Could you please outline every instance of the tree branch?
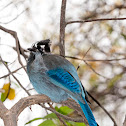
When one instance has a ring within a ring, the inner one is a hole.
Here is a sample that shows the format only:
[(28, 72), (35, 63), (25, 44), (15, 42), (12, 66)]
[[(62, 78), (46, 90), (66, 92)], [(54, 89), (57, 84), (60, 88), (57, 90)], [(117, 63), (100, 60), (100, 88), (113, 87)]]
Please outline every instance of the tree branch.
[(66, 5), (66, 1), (68, 0), (62, 0), (61, 10), (60, 23), (60, 39), (59, 40), (60, 44), (59, 42), (60, 51), (60, 55), (66, 56), (65, 55), (65, 39), (64, 41), (65, 37), (65, 25), (66, 27), (65, 17)]
[[(11, 73), (15, 73), (19, 70), (23, 68), (21, 67), (17, 69), (11, 72)], [(5, 75), (1, 77), (0, 78), (0, 79), (4, 78), (10, 75), (10, 73), (9, 73)]]
[(11, 108), (11, 112), (12, 110), (15, 114), (16, 112), (18, 117), (19, 115), (26, 107), (36, 104), (44, 103), (48, 102), (52, 102), (51, 101), (47, 96), (43, 95), (31, 95), (33, 96), (29, 96), (21, 99)]
[(7, 65), (2, 59), (0, 55), (0, 60), (7, 69), (10, 75), (14, 76), (13, 77), (18, 83), (23, 90), (29, 95), (31, 94), (24, 88), (20, 82), (14, 75), (10, 70)]
[[(0, 100), (0, 116), (4, 121), (5, 124), (9, 124), (4, 126), (7, 126), (16, 126), (16, 124), (14, 125), (14, 123), (13, 124), (13, 125), (10, 123), (11, 121), (15, 119), (17, 122), (17, 119), (20, 114), (26, 107), (36, 104), (40, 104), (42, 107), (47, 109), (53, 112), (59, 116), (66, 120), (77, 122), (85, 122), (83, 123), (88, 124), (86, 119), (84, 118), (72, 118), (65, 115), (60, 114), (60, 113), (53, 109), (49, 107), (49, 108), (45, 106), (42, 104), (40, 103), (47, 103), (51, 102), (50, 98), (44, 95), (34, 95), (30, 96), (20, 99), (10, 110), (6, 109), (2, 102)], [(80, 107), (74, 100), (70, 99), (66, 100), (68, 101), (64, 101), (60, 104), (64, 104), (68, 106), (72, 106), (72, 108), (80, 110), (82, 112), (81, 108)], [(7, 118), (10, 119), (8, 122)], [(13, 122), (16, 122), (14, 121)]]
[(83, 20), (79, 20), (66, 22), (66, 26), (69, 24), (77, 23), (81, 23), (92, 22), (100, 21), (104, 21), (117, 20), (126, 20), (126, 18), (102, 18), (100, 19), (95, 19)]
[(24, 53), (23, 49), (20, 45), (20, 43), (16, 32), (5, 28), (0, 25), (0, 29), (4, 31), (5, 32), (9, 33), (10, 34), (15, 38), (16, 44), (16, 49), (18, 57), (18, 60), (21, 65), (25, 71), (26, 71), (26, 70), (21, 60), (20, 55), (21, 53), (24, 57), (25, 59), (26, 55)]
[(3, 118), (5, 112), (6, 113), (8, 110), (4, 105), (0, 99), (0, 117)]
[[(104, 59), (103, 60), (101, 59), (96, 60), (98, 59), (83, 59), (83, 61), (96, 62), (108, 62), (115, 61), (126, 60), (126, 57), (122, 58), (118, 58), (114, 59)], [(64, 57), (69, 58), (77, 60), (82, 60), (82, 59), (77, 57), (71, 56), (66, 56)]]

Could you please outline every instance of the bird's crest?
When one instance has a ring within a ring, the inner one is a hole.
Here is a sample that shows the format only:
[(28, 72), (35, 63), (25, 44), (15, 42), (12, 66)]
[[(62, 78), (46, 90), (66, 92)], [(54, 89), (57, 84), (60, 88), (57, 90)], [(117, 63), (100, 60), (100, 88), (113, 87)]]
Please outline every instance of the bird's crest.
[(35, 52), (38, 50), (39, 51), (42, 53), (46, 52), (50, 52), (50, 42), (51, 44), (50, 39), (45, 39), (47, 40), (43, 40), (35, 42), (32, 46), (32, 48), (28, 48), (28, 50)]

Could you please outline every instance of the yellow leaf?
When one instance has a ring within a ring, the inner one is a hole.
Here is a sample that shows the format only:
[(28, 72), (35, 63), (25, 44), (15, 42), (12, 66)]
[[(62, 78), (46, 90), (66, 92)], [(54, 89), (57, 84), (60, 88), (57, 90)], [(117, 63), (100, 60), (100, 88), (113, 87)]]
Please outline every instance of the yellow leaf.
[(8, 90), (10, 87), (10, 83), (7, 83), (6, 85), (5, 83), (2, 89), (6, 90), (4, 91), (8, 91)]
[(15, 90), (11, 88), (10, 87), (10, 91), (8, 97), (9, 100), (13, 100), (15, 97)]
[(6, 83), (8, 84), (4, 84), (3, 88), (2, 88), (5, 92), (1, 94), (1, 100), (3, 103), (6, 99), (9, 93), (10, 87), (10, 83)]

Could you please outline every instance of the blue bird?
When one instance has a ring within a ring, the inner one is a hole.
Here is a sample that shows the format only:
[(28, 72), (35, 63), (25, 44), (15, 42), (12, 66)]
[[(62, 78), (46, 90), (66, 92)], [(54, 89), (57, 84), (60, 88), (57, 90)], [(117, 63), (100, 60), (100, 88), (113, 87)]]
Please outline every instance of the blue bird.
[[(96, 122), (92, 112), (87, 102), (88, 100), (86, 91), (82, 85), (75, 68), (70, 62), (63, 57), (58, 55), (51, 54), (50, 52), (49, 41), (51, 40), (44, 40), (39, 42), (31, 48), (27, 49), (30, 50), (30, 55), (28, 59), (27, 66), (27, 71), (30, 81), (35, 89), (39, 94), (43, 94), (48, 96), (53, 102), (55, 102), (59, 103), (59, 102), (67, 100), (70, 97), (76, 101), (80, 106), (81, 107), (86, 118), (87, 119), (90, 126), (98, 126), (97, 122)], [(44, 45), (44, 47), (41, 46)]]

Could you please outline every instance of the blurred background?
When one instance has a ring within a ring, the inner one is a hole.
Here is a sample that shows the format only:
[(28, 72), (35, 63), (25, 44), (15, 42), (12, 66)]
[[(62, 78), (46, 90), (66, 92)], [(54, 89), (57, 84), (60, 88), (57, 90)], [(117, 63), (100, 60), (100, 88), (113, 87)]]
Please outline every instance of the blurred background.
[[(118, 21), (106, 21), (98, 22), (78, 23), (70, 24), (66, 26), (65, 39), (65, 46), (66, 56), (76, 57), (80, 59), (84, 58), (85, 62), (83, 61), (77, 60), (70, 58), (67, 59), (73, 63), (76, 68), (80, 65), (78, 72), (80, 78), (86, 90), (90, 92), (107, 110), (112, 116), (119, 126), (122, 126), (123, 124), (126, 112), (126, 44), (126, 20), (120, 20)], [(60, 16), (61, 0), (0, 0), (0, 25), (6, 28), (17, 32), (21, 47), (26, 50), (29, 47), (31, 47), (34, 42), (45, 39), (49, 38), (52, 42), (51, 51), (56, 54), (59, 54), (59, 49), (58, 44), (59, 40)], [(112, 18), (126, 17), (126, 0), (75, 0), (67, 0), (66, 13), (66, 21), (81, 20), (93, 19), (100, 18)], [(34, 90), (30, 90), (32, 87), (27, 76), (26, 72), (22, 69), (16, 71), (15, 70), (21, 67), (21, 66), (18, 60), (18, 56), (15, 50), (16, 44), (15, 39), (11, 35), (4, 31), (0, 29), (0, 54), (1, 58), (5, 61), (11, 71), (15, 71), (14, 75), (15, 75), (23, 86), (32, 94), (37, 94)], [(15, 79), (11, 76), (3, 76), (8, 74), (8, 71), (0, 61), (0, 88), (6, 89), (10, 89), (10, 96), (6, 98), (2, 96), (2, 93), (0, 93), (2, 99), (6, 107), (10, 108), (20, 99), (27, 96), (25, 92), (19, 85)], [(35, 105), (30, 107), (32, 109), (27, 108), (23, 111), (19, 117), (18, 126), (22, 126), (30, 120), (39, 117), (43, 117), (48, 113), (38, 105)], [(91, 102), (91, 107), (93, 111), (95, 117), (100, 126), (113, 126), (113, 123), (106, 113), (93, 101), (89, 98)], [(28, 126), (36, 126), (43, 122), (39, 120), (28, 124)], [(24, 66), (26, 66), (26, 60), (21, 54), (20, 58)], [(0, 126), (4, 125), (1, 119), (0, 121)], [(29, 53), (26, 51), (25, 53), (28, 57)]]

